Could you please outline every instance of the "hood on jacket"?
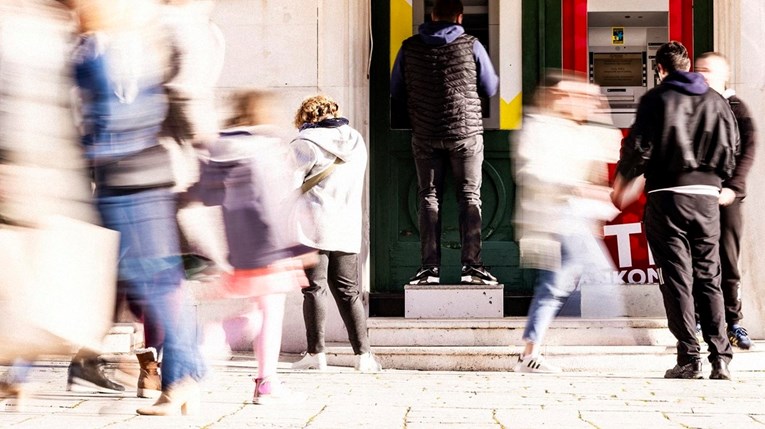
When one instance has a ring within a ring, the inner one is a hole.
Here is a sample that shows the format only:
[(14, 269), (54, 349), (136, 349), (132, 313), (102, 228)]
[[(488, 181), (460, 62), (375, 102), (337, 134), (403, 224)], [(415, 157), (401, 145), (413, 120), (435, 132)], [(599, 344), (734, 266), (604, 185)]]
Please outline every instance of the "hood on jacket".
[(343, 125), (339, 127), (328, 127), (308, 128), (304, 129), (298, 134), (297, 139), (309, 140), (323, 149), (345, 162), (349, 161), (357, 145), (364, 144), (358, 132), (348, 125)]
[(664, 78), (662, 83), (674, 88), (683, 93), (690, 95), (701, 95), (707, 92), (709, 88), (701, 74), (692, 72), (675, 71)]
[(452, 42), (466, 32), (461, 25), (449, 22), (434, 22), (432, 21), (421, 24), (418, 29), (418, 34), (425, 43), (429, 45), (444, 45)]
[(282, 140), (279, 135), (279, 131), (277, 127), (270, 125), (259, 125), (255, 126), (242, 126), (230, 128), (221, 131), (217, 140), (209, 143), (208, 146), (209, 158), (212, 162), (225, 164), (238, 162), (269, 151), (277, 150)]

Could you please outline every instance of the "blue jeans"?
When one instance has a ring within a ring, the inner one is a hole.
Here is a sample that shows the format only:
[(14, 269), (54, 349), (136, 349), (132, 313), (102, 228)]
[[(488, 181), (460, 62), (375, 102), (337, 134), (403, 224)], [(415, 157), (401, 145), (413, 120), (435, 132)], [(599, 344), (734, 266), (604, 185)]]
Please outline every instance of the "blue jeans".
[(162, 370), (163, 380), (163, 389), (187, 377), (199, 380), (204, 374), (204, 367), (195, 337), (196, 331), (192, 315), (188, 313), (182, 286), (184, 272), (180, 255), (175, 196), (168, 187), (134, 191), (98, 190), (97, 195), (97, 205), (105, 227), (120, 232), (119, 280), (126, 289), (126, 297), (141, 309), (146, 320), (156, 324), (158, 329), (164, 333)]
[(534, 295), (528, 312), (528, 316), (523, 336), (524, 341), (536, 344), (541, 344), (547, 330), (566, 300), (574, 291), (578, 285), (585, 268), (590, 260), (587, 249), (591, 249), (589, 241), (594, 237), (575, 235), (558, 236), (561, 246), (561, 266), (558, 271), (538, 270), (535, 285)]

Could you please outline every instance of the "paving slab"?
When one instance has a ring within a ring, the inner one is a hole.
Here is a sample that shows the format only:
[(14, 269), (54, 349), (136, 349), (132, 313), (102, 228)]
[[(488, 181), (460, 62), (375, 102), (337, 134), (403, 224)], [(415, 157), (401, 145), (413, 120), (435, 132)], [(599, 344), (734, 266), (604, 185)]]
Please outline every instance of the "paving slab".
[(67, 360), (44, 360), (34, 364), (28, 389), (31, 396), (21, 410), (9, 400), (0, 401), (0, 428), (112, 429), (197, 428), (214, 429), (247, 428), (375, 429), (449, 428), (468, 429), (495, 428), (499, 429), (544, 427), (573, 429), (649, 427), (653, 429), (686, 427), (703, 428), (765, 428), (765, 419), (760, 402), (765, 386), (765, 370), (734, 371), (735, 381), (662, 379), (664, 368), (614, 373), (610, 371), (587, 371), (557, 374), (517, 374), (505, 371), (484, 372), (388, 370), (375, 374), (360, 374), (347, 367), (330, 367), (327, 372), (289, 370), (289, 355), (280, 363), (280, 376), (290, 388), (299, 393), (304, 400), (266, 406), (252, 405), (253, 379), (257, 373), (257, 363), (248, 355), (238, 355), (232, 360), (210, 362), (211, 373), (202, 385), (203, 405), (200, 415), (185, 417), (159, 417), (137, 416), (134, 410), (152, 401), (135, 397), (134, 387), (119, 395), (85, 394), (65, 391)]

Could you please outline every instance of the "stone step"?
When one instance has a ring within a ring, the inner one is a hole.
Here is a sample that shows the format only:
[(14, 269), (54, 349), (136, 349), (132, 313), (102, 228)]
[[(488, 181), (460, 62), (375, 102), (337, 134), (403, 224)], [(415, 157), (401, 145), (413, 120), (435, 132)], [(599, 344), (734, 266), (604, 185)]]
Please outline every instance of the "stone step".
[(132, 353), (135, 349), (143, 347), (144, 341), (143, 325), (139, 323), (116, 323), (109, 331), (105, 337), (102, 344), (102, 352), (105, 354), (127, 354)]
[[(378, 358), (384, 369), (411, 370), (478, 371), (510, 371), (516, 363), (518, 355), (523, 349), (519, 346), (492, 346), (476, 347), (432, 346), (428, 347), (406, 346), (387, 347), (383, 346), (372, 346), (372, 351)], [(550, 362), (568, 372), (597, 372), (603, 374), (613, 374), (655, 371), (659, 377), (663, 376), (664, 371), (675, 365), (676, 347), (658, 346), (547, 346), (541, 351)], [(732, 372), (761, 371), (765, 370), (765, 341), (756, 341), (753, 349), (749, 351), (734, 350), (735, 354), (730, 366)], [(354, 363), (353, 351), (349, 346), (334, 344), (327, 348), (327, 359), (330, 366), (352, 367)], [(704, 356), (704, 370), (706, 378), (711, 367)], [(300, 356), (292, 355), (289, 360), (297, 360)]]
[[(369, 318), (368, 324), (371, 346), (392, 346), (396, 347), (427, 346), (450, 346), (461, 347), (490, 346), (507, 346), (523, 344), (522, 336), (526, 321), (526, 317), (509, 317), (490, 319), (417, 319), (395, 318)], [(674, 346), (675, 340), (667, 328), (666, 319), (656, 318), (626, 318), (588, 319), (568, 317), (559, 317), (554, 320), (545, 336), (544, 343), (550, 346)]]

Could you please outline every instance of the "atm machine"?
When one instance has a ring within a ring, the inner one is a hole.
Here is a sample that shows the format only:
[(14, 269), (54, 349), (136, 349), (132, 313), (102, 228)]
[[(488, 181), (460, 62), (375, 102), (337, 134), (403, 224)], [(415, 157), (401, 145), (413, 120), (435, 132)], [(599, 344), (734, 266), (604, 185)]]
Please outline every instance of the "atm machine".
[(655, 64), (655, 53), (659, 46), (668, 41), (668, 11), (665, 4), (664, 10), (638, 10), (633, 9), (621, 10), (608, 10), (608, 7), (619, 6), (614, 2), (592, 2), (605, 4), (603, 8), (588, 8), (588, 69), (590, 81), (600, 86), (609, 103), (614, 124), (620, 128), (629, 128), (633, 121), (640, 97), (659, 82)]
[[(499, 70), (498, 61), (500, 53), (499, 44), (499, 22), (498, 13), (500, 0), (463, 0), (464, 11), (463, 18), (463, 26), (468, 34), (476, 36), (486, 49), (494, 63), (495, 69)], [(482, 99), (483, 120), (485, 129), (498, 129), (500, 121), (500, 99), (498, 95), (487, 99)], [(431, 20), (431, 11), (435, 0), (412, 0), (412, 34), (417, 34), (418, 27), (423, 23)]]

